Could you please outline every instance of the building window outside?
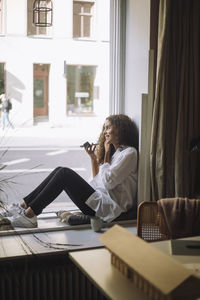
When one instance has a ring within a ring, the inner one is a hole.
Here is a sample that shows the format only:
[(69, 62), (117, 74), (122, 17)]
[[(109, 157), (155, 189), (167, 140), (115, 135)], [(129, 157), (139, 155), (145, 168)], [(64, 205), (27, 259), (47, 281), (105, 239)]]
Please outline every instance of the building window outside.
[(3, 93), (5, 93), (5, 72), (4, 68), (5, 70), (5, 65), (4, 63), (0, 63), (0, 95)]
[[(34, 25), (33, 22), (33, 4), (35, 0), (27, 0), (27, 35), (38, 36), (45, 36), (50, 37), (52, 34), (52, 27), (39, 27)], [(48, 0), (47, 3), (49, 2)]]
[(34, 122), (38, 119), (48, 120), (48, 100), (49, 80), (49, 75), (50, 65), (46, 64), (34, 64), (34, 69), (33, 67), (34, 73), (34, 87), (33, 91), (34, 105)]
[(73, 1), (73, 37), (76, 38), (91, 38), (92, 36), (93, 21), (94, 9), (94, 2), (87, 2)]
[(96, 71), (97, 67), (95, 66), (67, 65), (67, 112), (69, 115), (78, 114), (89, 114), (93, 113), (93, 102), (95, 95), (95, 88), (94, 83), (96, 75)]

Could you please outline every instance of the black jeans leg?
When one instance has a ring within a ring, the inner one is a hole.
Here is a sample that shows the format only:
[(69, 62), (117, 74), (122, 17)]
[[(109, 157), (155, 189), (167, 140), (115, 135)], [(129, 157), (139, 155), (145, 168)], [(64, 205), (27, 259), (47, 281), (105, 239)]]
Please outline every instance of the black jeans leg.
[(57, 198), (58, 195), (63, 191), (65, 191), (71, 199), (83, 213), (92, 216), (96, 214), (89, 206), (85, 204), (85, 202), (95, 190), (80, 176), (75, 172), (71, 168), (59, 167), (49, 174), (49, 175), (37, 188), (26, 197), (24, 199), (27, 205), (31, 207), (36, 215), (40, 214), (44, 208)]
[(53, 177), (62, 167), (58, 167), (56, 168), (41, 182), (42, 183), (38, 185), (30, 194), (25, 197), (24, 198), (25, 203), (26, 203), (28, 207), (30, 202), (31, 203), (37, 196), (46, 186)]

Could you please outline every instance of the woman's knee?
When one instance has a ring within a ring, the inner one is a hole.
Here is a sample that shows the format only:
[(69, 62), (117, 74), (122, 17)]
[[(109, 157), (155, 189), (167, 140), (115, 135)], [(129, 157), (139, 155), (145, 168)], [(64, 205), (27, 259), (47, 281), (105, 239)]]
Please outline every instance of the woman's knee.
[(56, 173), (55, 174), (56, 177), (65, 184), (66, 184), (66, 182), (70, 184), (70, 182), (74, 182), (72, 181), (76, 180), (77, 176), (79, 176), (76, 172), (71, 169), (67, 167), (58, 167), (58, 169)]
[(65, 167), (60, 167), (59, 172), (64, 174), (66, 175), (64, 176), (69, 175), (73, 173), (75, 173), (71, 168)]
[(55, 168), (54, 171), (55, 172), (60, 170), (61, 169), (63, 168), (60, 166), (59, 166)]

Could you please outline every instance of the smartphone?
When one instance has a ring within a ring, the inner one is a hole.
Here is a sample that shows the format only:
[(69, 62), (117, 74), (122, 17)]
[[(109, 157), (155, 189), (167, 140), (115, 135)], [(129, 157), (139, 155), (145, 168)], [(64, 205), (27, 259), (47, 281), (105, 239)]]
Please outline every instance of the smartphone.
[(90, 147), (92, 145), (88, 142), (85, 142), (84, 144), (79, 147), (85, 147), (83, 148), (87, 147)]
[[(84, 144), (79, 147), (88, 147), (92, 146), (89, 142), (85, 142)], [(92, 144), (96, 146), (97, 145), (99, 144)]]

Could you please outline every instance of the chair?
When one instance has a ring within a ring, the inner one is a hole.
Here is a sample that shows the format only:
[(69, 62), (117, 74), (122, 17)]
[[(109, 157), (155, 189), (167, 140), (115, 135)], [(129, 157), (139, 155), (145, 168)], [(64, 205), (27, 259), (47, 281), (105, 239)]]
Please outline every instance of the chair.
[(148, 242), (159, 241), (165, 240), (169, 239), (169, 235), (168, 230), (163, 217), (162, 216), (159, 212), (157, 202), (143, 202), (138, 205), (137, 220), (137, 235), (144, 240)]

